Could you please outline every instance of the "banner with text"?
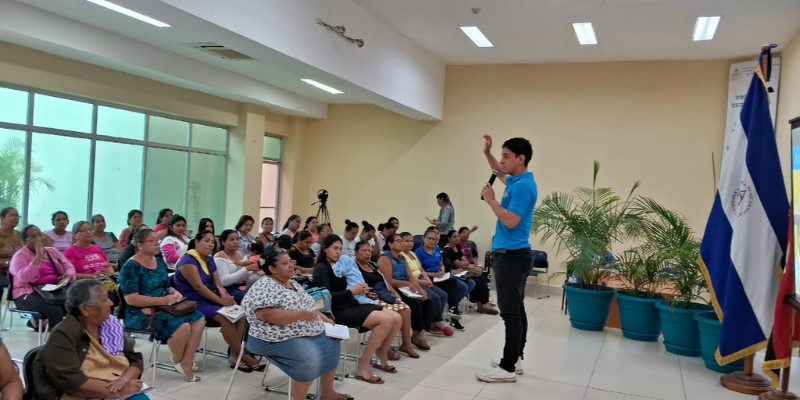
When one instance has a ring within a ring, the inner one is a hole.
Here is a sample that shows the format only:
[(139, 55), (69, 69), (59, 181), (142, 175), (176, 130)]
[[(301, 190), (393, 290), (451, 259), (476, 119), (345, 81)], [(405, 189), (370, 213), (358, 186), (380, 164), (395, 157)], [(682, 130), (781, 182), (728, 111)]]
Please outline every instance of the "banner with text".
[[(733, 63), (730, 68), (729, 79), (728, 104), (724, 142), (723, 161), (729, 148), (729, 140), (731, 135), (740, 122), (740, 114), (751, 80), (753, 74), (755, 74), (756, 60)], [(769, 106), (773, 127), (775, 127), (777, 111), (779, 79), (780, 75), (780, 57), (773, 57), (772, 62), (772, 70), (771, 79), (768, 84), (774, 91), (769, 95), (770, 101)]]

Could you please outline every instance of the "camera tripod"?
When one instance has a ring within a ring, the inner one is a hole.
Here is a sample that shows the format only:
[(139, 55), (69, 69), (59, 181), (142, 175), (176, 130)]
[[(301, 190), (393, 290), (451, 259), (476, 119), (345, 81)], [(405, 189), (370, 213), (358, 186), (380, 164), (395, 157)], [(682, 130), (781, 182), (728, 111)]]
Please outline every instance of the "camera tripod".
[(329, 212), (327, 206), (325, 202), (320, 202), (320, 205), (316, 215), (319, 224), (330, 224), (330, 219)]

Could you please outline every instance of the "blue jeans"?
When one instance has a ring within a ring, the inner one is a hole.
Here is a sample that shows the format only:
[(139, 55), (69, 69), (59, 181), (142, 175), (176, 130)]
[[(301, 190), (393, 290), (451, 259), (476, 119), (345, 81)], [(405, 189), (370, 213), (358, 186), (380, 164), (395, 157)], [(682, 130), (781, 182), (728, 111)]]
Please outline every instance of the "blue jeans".
[(433, 322), (442, 322), (443, 318), (442, 314), (444, 309), (445, 304), (447, 304), (448, 295), (445, 291), (435, 285), (430, 288), (422, 286), (423, 290), (426, 290), (429, 296), (430, 301), (432, 305)]
[(456, 305), (457, 306), (460, 301), (475, 289), (476, 283), (471, 279), (466, 280), (466, 281), (456, 278), (458, 282), (457, 284), (458, 286)]

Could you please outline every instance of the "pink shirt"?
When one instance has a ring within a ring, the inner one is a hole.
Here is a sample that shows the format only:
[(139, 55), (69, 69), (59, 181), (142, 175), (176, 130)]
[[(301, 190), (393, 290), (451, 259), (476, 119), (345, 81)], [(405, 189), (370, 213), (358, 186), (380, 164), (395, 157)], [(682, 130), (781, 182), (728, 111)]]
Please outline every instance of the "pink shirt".
[(12, 297), (15, 299), (34, 292), (33, 287), (34, 286), (58, 282), (59, 278), (50, 262), (50, 257), (58, 264), (58, 268), (62, 275), (69, 275), (74, 282), (75, 276), (75, 268), (57, 249), (50, 247), (45, 248), (46, 253), (43, 257), (39, 265), (34, 265), (35, 253), (26, 246), (17, 251), (12, 258), (9, 269), (10, 274), (13, 276), (14, 281)]
[(75, 272), (78, 274), (93, 274), (99, 271), (106, 271), (108, 261), (102, 249), (96, 245), (91, 245), (88, 249), (73, 245), (68, 248), (64, 253), (64, 257), (75, 267)]

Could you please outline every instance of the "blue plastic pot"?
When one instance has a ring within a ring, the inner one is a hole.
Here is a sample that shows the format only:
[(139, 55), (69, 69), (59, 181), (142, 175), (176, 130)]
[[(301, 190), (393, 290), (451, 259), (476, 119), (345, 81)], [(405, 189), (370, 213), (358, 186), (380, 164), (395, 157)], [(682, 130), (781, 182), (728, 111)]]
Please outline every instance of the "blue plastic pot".
[(565, 284), (563, 287), (566, 292), (568, 310), (572, 327), (578, 329), (592, 331), (603, 331), (610, 311), (610, 304), (613, 298), (614, 293), (614, 289), (602, 286), (595, 290), (584, 289), (580, 288), (579, 284)]
[(661, 331), (661, 321), (659, 315), (659, 310), (653, 305), (662, 299), (658, 298), (646, 298), (642, 296), (630, 296), (617, 292), (615, 295), (618, 301), (621, 325), (624, 337), (634, 340), (652, 342), (657, 341)]
[(696, 357), (702, 355), (700, 340), (700, 336), (697, 325), (697, 321), (693, 318), (695, 313), (712, 310), (711, 306), (705, 304), (691, 303), (690, 309), (682, 308), (680, 303), (675, 306), (674, 310), (662, 300), (661, 300), (654, 305), (658, 308), (661, 321), (662, 330), (664, 337), (664, 344), (667, 351), (674, 354)]
[(719, 346), (721, 334), (721, 324), (718, 320), (716, 313), (712, 311), (697, 312), (693, 317), (698, 324), (702, 353), (702, 357), (706, 367), (711, 370), (725, 374), (744, 370), (744, 358), (723, 366), (717, 363), (715, 356), (716, 351)]

